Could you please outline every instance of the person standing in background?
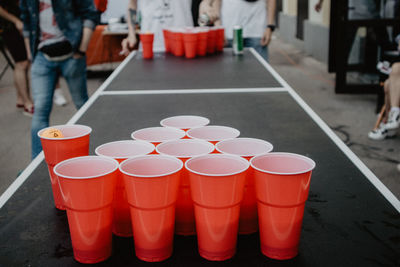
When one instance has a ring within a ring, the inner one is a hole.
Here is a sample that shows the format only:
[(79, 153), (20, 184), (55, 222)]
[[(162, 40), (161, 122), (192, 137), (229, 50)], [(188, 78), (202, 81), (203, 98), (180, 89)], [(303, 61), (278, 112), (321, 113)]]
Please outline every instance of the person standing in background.
[(63, 76), (67, 82), (75, 106), (78, 110), (88, 99), (86, 75), (86, 59), (85, 54), (93, 31), (99, 20), (99, 14), (95, 8), (93, 0), (21, 0), (20, 5), (23, 24), (23, 34), (27, 50), (28, 58), (32, 58), (31, 79), (33, 96), (35, 108), (31, 126), (32, 158), (36, 157), (41, 151), (41, 142), (36, 133), (41, 129), (49, 126), (49, 118), (52, 107), (54, 89), (59, 75)]
[(11, 55), (15, 63), (15, 67), (13, 73), (14, 82), (17, 92), (16, 108), (22, 108), (25, 115), (32, 116), (34, 112), (34, 106), (30, 94), (28, 73), (29, 71), (29, 60), (22, 35), (23, 23), (19, 18), (20, 14), (19, 3), (15, 0), (0, 0), (0, 15), (3, 19), (2, 23), (4, 43)]
[[(233, 33), (233, 26), (240, 25), (243, 29), (243, 35), (244, 47), (253, 47), (264, 59), (268, 60), (268, 46), (270, 43), (275, 26), (276, 0), (222, 0), (221, 11), (221, 20), (222, 24), (225, 28), (225, 36), (230, 47), (232, 45)], [(216, 8), (218, 8), (218, 0), (214, 0)], [(206, 2), (211, 0), (202, 0)]]
[(136, 36), (135, 27), (138, 23), (138, 18), (140, 13), (140, 28), (142, 32), (150, 32), (154, 33), (154, 41), (153, 46), (155, 50), (164, 50), (164, 43), (162, 31), (163, 27), (178, 27), (193, 26), (193, 21), (191, 11), (192, 0), (130, 0), (128, 7), (128, 12), (127, 19), (129, 32), (127, 37), (121, 42), (122, 49), (121, 54), (128, 55), (130, 50), (134, 48), (138, 41)]

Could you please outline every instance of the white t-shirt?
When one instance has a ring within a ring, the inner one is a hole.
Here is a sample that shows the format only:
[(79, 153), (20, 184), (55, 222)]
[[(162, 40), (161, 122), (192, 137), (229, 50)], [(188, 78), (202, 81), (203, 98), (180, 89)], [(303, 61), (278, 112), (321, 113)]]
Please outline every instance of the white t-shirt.
[(267, 25), (267, 19), (266, 0), (259, 0), (255, 2), (248, 2), (244, 0), (222, 0), (221, 15), (222, 24), (225, 28), (225, 35), (227, 39), (233, 39), (233, 27), (237, 25), (242, 26), (243, 30), (243, 37), (246, 38), (253, 38), (251, 37), (261, 38), (264, 32)]
[(164, 50), (164, 43), (162, 29), (165, 27), (178, 27), (193, 26), (193, 22), (191, 8), (192, 0), (138, 0), (138, 11), (141, 15), (141, 32), (154, 32), (154, 37), (153, 50)]
[(51, 0), (39, 0), (39, 24), (41, 36), (40, 37), (40, 42), (38, 46), (39, 49), (46, 45), (56, 43), (62, 41), (66, 39), (61, 31), (58, 26), (53, 12)]

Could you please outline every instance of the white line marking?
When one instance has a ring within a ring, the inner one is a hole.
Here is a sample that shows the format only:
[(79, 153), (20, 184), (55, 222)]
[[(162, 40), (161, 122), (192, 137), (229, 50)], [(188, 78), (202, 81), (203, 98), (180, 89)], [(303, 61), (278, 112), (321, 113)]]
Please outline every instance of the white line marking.
[(244, 92), (248, 93), (253, 92), (288, 92), (287, 88), (277, 87), (271, 88), (240, 88), (234, 89), (230, 88), (218, 89), (177, 89), (155, 90), (142, 90), (120, 91), (105, 91), (101, 93), (102, 96), (111, 95), (135, 95), (158, 94), (193, 94), (216, 93), (239, 93)]
[(24, 170), (17, 178), (7, 189), (1, 196), (0, 199), (0, 210), (4, 205), (18, 189), (25, 181), (37, 167), (42, 161), (44, 157), (42, 151)]
[[(88, 100), (74, 115), (66, 124), (74, 124), (87, 110), (105, 89), (127, 64), (136, 54), (136, 51), (132, 51), (124, 60), (113, 72), (99, 88), (95, 92)], [(7, 189), (0, 197), (0, 210), (5, 204), (32, 173), (42, 161), (44, 158), (43, 150), (25, 169)]]
[(331, 129), (310, 107), (290, 86), (255, 50), (252, 47), (250, 50), (253, 54), (266, 69), (287, 89), (290, 94), (296, 101), (305, 111), (319, 126), (344, 153), (358, 168), (365, 176), (377, 189), (394, 207), (400, 214), (400, 202), (397, 198), (377, 177), (360, 159)]

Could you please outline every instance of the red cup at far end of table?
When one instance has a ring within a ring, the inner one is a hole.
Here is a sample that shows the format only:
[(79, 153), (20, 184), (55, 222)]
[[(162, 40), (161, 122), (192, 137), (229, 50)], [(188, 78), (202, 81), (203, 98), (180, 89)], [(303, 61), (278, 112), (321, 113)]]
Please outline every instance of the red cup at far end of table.
[(216, 27), (215, 26), (216, 36), (216, 42), (215, 40), (216, 47), (216, 51), (220, 52), (223, 51), (224, 46), (225, 42), (225, 32), (224, 27), (220, 26)]
[(257, 156), (250, 160), (252, 168), (254, 169), (255, 184), (259, 221), (259, 229), (261, 248), (262, 253), (270, 258), (281, 260), (290, 259), (297, 255), (305, 204), (308, 196), (312, 170), (315, 168), (315, 162), (309, 158), (298, 154), (273, 152)]
[(216, 47), (216, 42), (217, 32), (215, 28), (214, 27), (210, 27), (209, 29), (207, 43), (207, 54), (211, 54), (215, 53)]
[(168, 28), (165, 28), (161, 31), (163, 31), (164, 42), (165, 52), (167, 53), (171, 51), (170, 44), (170, 32)]
[(61, 162), (56, 165), (54, 169), (55, 174), (58, 176), (60, 188), (67, 211), (68, 220), (74, 256), (77, 261), (83, 263), (97, 263), (105, 260), (111, 256), (112, 244), (112, 205), (117, 176), (118, 162), (110, 158), (95, 156), (84, 156), (70, 159)]
[(140, 40), (142, 44), (143, 54), (143, 58), (146, 59), (152, 59), (153, 57), (153, 48), (154, 34), (145, 32), (146, 33), (140, 33)]
[(171, 47), (172, 52), (174, 55), (179, 57), (184, 56), (185, 52), (184, 47), (183, 36), (182, 32), (183, 30), (179, 28), (173, 28), (175, 29), (171, 29), (170, 38), (170, 42), (172, 49)]
[(205, 56), (207, 53), (207, 47), (208, 39), (209, 29), (205, 27), (201, 27), (197, 28), (198, 35), (197, 50), (197, 55), (200, 56)]
[(198, 33), (194, 31), (186, 31), (184, 32), (183, 33), (183, 40), (185, 49), (185, 57), (188, 58), (194, 58), (196, 57), (198, 41)]

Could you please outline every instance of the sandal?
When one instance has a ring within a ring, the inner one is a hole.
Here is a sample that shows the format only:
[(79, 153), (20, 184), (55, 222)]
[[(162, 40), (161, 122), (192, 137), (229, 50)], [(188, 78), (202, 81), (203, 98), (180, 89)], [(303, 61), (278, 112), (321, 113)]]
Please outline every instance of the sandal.
[(16, 107), (19, 108), (24, 108), (24, 104), (16, 104)]
[(29, 108), (24, 107), (24, 109), (23, 114), (27, 116), (32, 117), (34, 113), (34, 107), (33, 105)]

